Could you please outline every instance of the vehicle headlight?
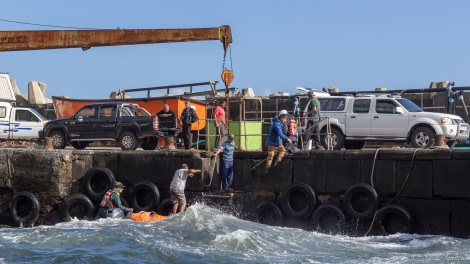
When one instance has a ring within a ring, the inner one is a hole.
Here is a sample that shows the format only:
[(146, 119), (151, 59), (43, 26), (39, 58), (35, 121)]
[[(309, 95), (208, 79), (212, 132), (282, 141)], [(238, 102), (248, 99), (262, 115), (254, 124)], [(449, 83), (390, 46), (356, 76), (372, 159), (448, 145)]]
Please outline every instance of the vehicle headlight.
[(446, 117), (442, 117), (441, 120), (441, 124), (448, 125), (452, 125), (453, 123), (451, 118)]

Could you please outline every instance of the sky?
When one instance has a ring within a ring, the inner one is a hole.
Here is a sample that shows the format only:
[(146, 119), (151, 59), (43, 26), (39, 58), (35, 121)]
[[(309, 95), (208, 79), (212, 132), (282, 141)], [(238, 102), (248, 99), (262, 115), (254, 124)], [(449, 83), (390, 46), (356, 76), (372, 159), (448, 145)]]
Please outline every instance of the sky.
[[(298, 93), (297, 87), (320, 89), (327, 87), (338, 87), (339, 91), (371, 91), (380, 86), (392, 90), (427, 88), (432, 81), (454, 81), (456, 86), (470, 86), (470, 35), (468, 17), (470, 10), (470, 0), (416, 0), (368, 1), (364, 0), (294, 1), (267, 0), (247, 1), (184, 0), (180, 1), (103, 1), (15, 0), (3, 5), (0, 20), (0, 30), (43, 30), (75, 28), (86, 29), (153, 29), (217, 27), (228, 24), (232, 31), (233, 41), (227, 54), (225, 67), (234, 71), (234, 79), (230, 86), (240, 89), (252, 88), (256, 96), (265, 96), (279, 92)], [(8, 72), (17, 82), (21, 93), (27, 93), (28, 82), (37, 81), (47, 84), (46, 97), (63, 95), (79, 99), (92, 99), (109, 98), (110, 93), (118, 90), (211, 81), (219, 81), (217, 88), (225, 88), (221, 78), (223, 63), (223, 49), (220, 41), (193, 42), (97, 47), (82, 52), (81, 48), (28, 51), (0, 52), (0, 72)], [(210, 87), (202, 87), (197, 91), (207, 91)]]

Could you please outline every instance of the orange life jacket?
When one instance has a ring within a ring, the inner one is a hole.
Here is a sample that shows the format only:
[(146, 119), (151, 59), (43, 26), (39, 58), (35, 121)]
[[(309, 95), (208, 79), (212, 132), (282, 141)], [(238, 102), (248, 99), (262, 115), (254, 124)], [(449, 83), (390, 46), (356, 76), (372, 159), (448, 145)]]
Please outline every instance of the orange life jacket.
[(158, 213), (151, 212), (141, 211), (137, 213), (133, 213), (128, 217), (131, 219), (135, 221), (142, 222), (149, 222), (160, 221), (166, 218), (167, 218), (167, 216), (156, 214)]
[(298, 135), (296, 122), (294, 117), (292, 116), (290, 116), (289, 119), (290, 122), (289, 123), (288, 132), (290, 136), (296, 136)]
[(105, 193), (105, 194), (99, 206), (105, 208), (114, 208), (116, 207), (112, 201), (111, 202), (110, 197), (113, 192), (112, 188)]

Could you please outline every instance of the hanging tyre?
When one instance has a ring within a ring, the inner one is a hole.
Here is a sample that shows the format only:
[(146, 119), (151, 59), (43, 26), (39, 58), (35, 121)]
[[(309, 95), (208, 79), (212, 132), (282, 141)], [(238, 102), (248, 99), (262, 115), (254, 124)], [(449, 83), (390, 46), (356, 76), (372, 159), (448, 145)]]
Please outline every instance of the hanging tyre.
[(413, 225), (413, 220), (409, 212), (403, 207), (399, 205), (394, 204), (390, 204), (383, 207), (377, 212), (376, 219), (376, 224), (378, 228), (379, 233), (383, 235), (389, 235), (397, 233), (411, 233)]
[(323, 233), (330, 234), (336, 234), (340, 233), (345, 225), (345, 216), (341, 209), (337, 206), (333, 204), (323, 204), (316, 209), (313, 214), (310, 223), (312, 230)]
[(32, 226), (39, 216), (40, 207), (40, 203), (36, 196), (30, 192), (22, 191), (14, 195), (11, 201), (10, 207), (10, 211), (13, 219), (15, 223), (16, 223), (21, 227), (28, 227)]
[(315, 208), (316, 202), (316, 196), (315, 192), (311, 186), (307, 184), (303, 183), (294, 183), (287, 188), (281, 200), (281, 206), (285, 214), (290, 217), (308, 217), (312, 213)]
[(113, 187), (115, 183), (115, 178), (113, 172), (109, 169), (105, 167), (94, 167), (87, 171), (84, 177), (85, 178), (84, 187), (88, 196), (91, 199), (95, 201), (101, 201), (106, 191)]
[(378, 197), (377, 193), (373, 187), (367, 184), (363, 183), (358, 183), (348, 188), (342, 200), (344, 210), (348, 215), (364, 219), (368, 219), (372, 217), (377, 210), (378, 206)]
[(255, 211), (255, 218), (256, 222), (263, 224), (274, 226), (283, 226), (284, 222), (283, 215), (281, 209), (273, 202), (269, 201), (265, 201), (258, 205)]
[(157, 211), (157, 214), (168, 216), (169, 215), (172, 213), (173, 205), (171, 199), (172, 198), (167, 198), (165, 199), (164, 199), (159, 203)]
[(78, 194), (73, 194), (69, 196), (65, 199), (61, 205), (60, 210), (61, 217), (65, 221), (69, 221), (73, 218), (82, 219), (87, 219), (91, 220), (94, 219), (94, 215), (95, 207), (91, 201), (86, 195), (77, 193)]
[(133, 208), (136, 212), (143, 211), (154, 211), (157, 207), (160, 202), (160, 193), (158, 187), (153, 183), (149, 181), (141, 181), (136, 184), (132, 191), (131, 199), (131, 203)]

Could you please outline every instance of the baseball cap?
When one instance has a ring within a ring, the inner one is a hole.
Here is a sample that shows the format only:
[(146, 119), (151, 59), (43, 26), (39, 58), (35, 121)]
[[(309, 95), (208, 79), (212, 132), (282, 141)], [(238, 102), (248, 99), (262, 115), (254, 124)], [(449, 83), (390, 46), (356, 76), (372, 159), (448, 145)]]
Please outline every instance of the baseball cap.
[(125, 188), (125, 186), (120, 182), (116, 182), (115, 185), (116, 188)]
[(230, 134), (229, 137), (229, 138), (234, 139), (234, 134)]

